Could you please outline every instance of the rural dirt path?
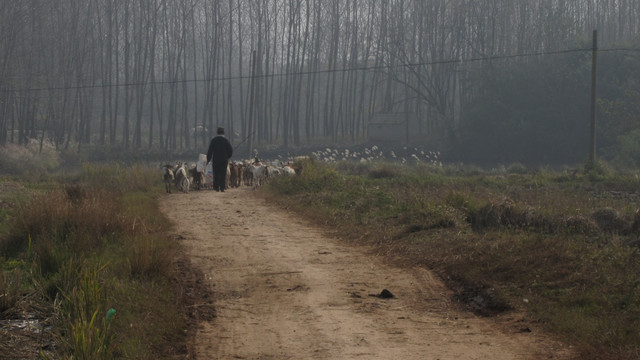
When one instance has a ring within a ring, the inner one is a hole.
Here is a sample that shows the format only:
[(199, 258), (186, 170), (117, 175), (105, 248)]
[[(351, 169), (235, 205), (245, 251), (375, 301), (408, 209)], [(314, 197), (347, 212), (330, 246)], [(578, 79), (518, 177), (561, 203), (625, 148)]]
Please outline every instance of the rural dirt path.
[[(367, 249), (346, 244), (328, 235), (325, 230), (312, 226), (293, 214), (268, 204), (247, 187), (220, 193), (209, 190), (170, 194), (163, 202), (162, 209), (175, 223), (175, 231), (194, 266), (202, 271), (206, 284), (212, 288), (216, 316), (199, 321), (192, 347), (196, 359), (528, 359), (568, 359), (568, 349), (544, 336), (529, 324), (518, 323), (517, 319), (502, 321), (478, 317), (463, 311), (450, 301), (451, 293), (430, 270), (419, 268), (404, 269), (391, 266)], [(395, 296), (389, 300), (377, 297), (386, 288)]]

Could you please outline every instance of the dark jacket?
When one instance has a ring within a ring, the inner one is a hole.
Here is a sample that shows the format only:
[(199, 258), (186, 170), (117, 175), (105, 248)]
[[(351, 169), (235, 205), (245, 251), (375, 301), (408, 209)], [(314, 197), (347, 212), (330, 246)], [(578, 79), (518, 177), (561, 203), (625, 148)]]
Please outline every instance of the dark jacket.
[(224, 164), (228, 163), (229, 158), (231, 158), (233, 151), (230, 141), (226, 137), (222, 135), (218, 135), (213, 137), (210, 143), (207, 154), (207, 162), (212, 162), (213, 165), (217, 164)]

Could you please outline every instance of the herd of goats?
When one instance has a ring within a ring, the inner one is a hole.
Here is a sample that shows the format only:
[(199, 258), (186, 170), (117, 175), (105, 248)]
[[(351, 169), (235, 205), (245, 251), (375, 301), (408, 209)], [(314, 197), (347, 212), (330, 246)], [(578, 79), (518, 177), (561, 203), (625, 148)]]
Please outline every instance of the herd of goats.
[[(227, 168), (226, 177), (226, 183), (228, 188), (236, 188), (242, 185), (251, 186), (255, 189), (270, 179), (281, 175), (290, 176), (298, 174), (303, 169), (298, 165), (294, 165), (294, 162), (288, 162), (276, 161), (269, 163), (264, 163), (257, 159), (250, 161), (240, 161), (230, 162)], [(184, 193), (188, 193), (190, 190), (213, 189), (213, 173), (209, 164), (190, 164), (179, 161), (174, 164), (167, 164), (162, 166), (165, 189), (167, 193), (172, 193), (172, 186)]]

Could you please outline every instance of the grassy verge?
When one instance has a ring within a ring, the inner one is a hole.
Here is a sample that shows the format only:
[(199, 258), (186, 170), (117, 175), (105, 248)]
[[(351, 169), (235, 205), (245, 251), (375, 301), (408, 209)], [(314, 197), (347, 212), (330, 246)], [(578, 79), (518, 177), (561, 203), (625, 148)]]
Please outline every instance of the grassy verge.
[[(142, 167), (128, 167), (85, 165), (79, 175), (48, 180), (23, 198), (15, 200), (11, 208), (0, 213), (4, 218), (0, 243), (0, 312), (5, 319), (25, 317), (41, 321), (43, 333), (37, 344), (39, 357), (72, 359), (161, 358), (185, 352), (186, 323), (176, 293), (176, 257), (180, 252), (175, 243), (167, 238), (168, 223), (157, 207), (157, 196), (163, 192), (162, 185), (154, 170)], [(26, 184), (23, 180), (17, 179), (13, 183)]]
[(518, 171), (502, 171), (494, 174), (460, 168), (412, 167), (381, 163), (367, 164), (342, 163), (332, 166), (310, 160), (303, 164), (304, 170), (300, 176), (273, 181), (265, 189), (266, 195), (320, 223), (337, 228), (345, 238), (374, 245), (394, 259), (408, 265), (425, 265), (437, 271), (456, 292), (456, 298), (481, 315), (490, 316), (514, 309), (524, 310), (553, 333), (575, 346), (583, 359), (636, 359), (640, 354), (640, 279), (640, 255), (638, 251), (640, 220), (636, 214), (639, 199), (636, 190), (640, 184), (635, 176), (539, 170), (528, 173), (518, 166)]

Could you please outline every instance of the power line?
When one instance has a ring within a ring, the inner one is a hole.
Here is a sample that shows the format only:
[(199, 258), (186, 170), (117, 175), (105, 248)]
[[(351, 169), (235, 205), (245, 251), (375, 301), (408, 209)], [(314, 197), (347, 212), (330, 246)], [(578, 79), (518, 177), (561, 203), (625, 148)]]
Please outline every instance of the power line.
[[(374, 71), (428, 66), (461, 63), (467, 63), (496, 60), (501, 60), (519, 58), (567, 54), (581, 52), (591, 52), (592, 48), (579, 48), (572, 49), (505, 55), (499, 55), (487, 57), (479, 57), (464, 59), (456, 59), (440, 60), (394, 65), (364, 66), (360, 67), (336, 69), (316, 70), (303, 71), (290, 73), (280, 73), (257, 75), (254, 78), (275, 78), (280, 77), (309, 75), (356, 71)], [(32, 92), (49, 91), (72, 90), (135, 86), (177, 84), (203, 82), (241, 80), (247, 80), (253, 77), (249, 75), (244, 76), (234, 76), (200, 79), (165, 80), (133, 83), (120, 83), (93, 85), (85, 85), (50, 87), (31, 88), (13, 89), (2, 89), (0, 92)], [(610, 48), (608, 49), (599, 49), (598, 52), (615, 52), (619, 51), (636, 52), (640, 51), (640, 49), (630, 48)]]

